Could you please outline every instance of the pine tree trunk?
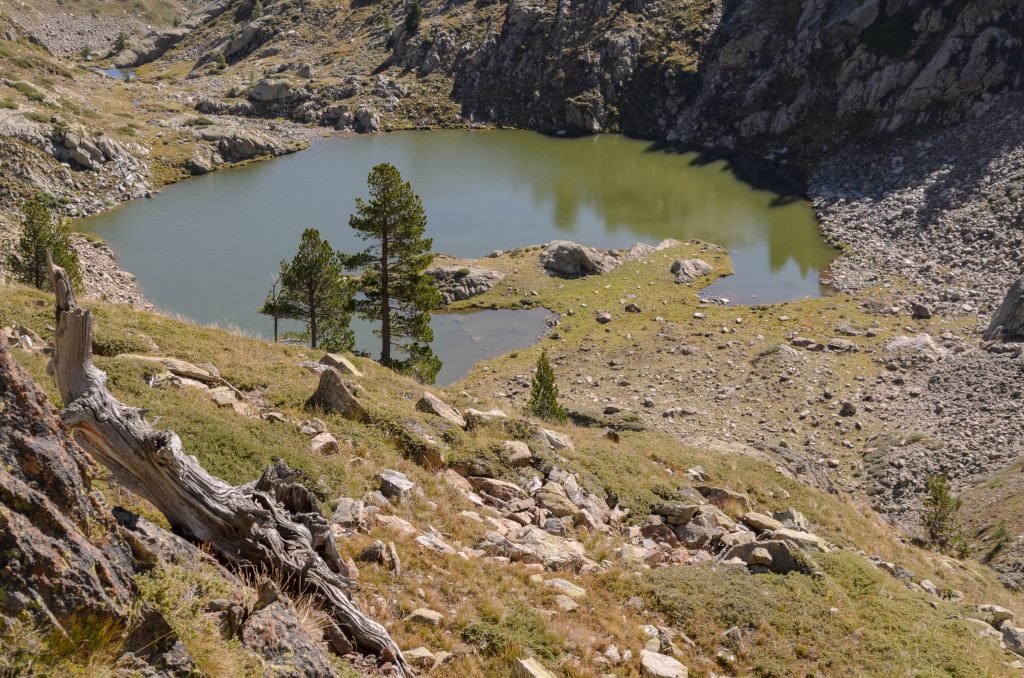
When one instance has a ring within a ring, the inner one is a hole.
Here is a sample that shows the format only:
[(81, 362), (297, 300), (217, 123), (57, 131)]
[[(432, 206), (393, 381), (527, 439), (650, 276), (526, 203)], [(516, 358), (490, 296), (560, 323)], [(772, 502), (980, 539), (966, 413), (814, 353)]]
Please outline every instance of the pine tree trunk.
[(388, 264), (389, 250), (389, 239), (386, 233), (382, 239), (381, 272), (382, 326), (382, 341), (381, 364), (389, 367), (391, 363), (391, 333), (389, 287), (389, 268)]
[(153, 429), (142, 410), (122, 404), (106, 388), (106, 374), (92, 363), (93, 318), (90, 311), (77, 307), (66, 271), (50, 263), (51, 278), (56, 296), (56, 326), (53, 355), (50, 368), (65, 406), (61, 417), (85, 449), (109, 469), (116, 482), (151, 502), (166, 518), (175, 532), (209, 547), (222, 561), (240, 568), (278, 573), (288, 590), (314, 597), (332, 620), (360, 648), (394, 664), (403, 678), (414, 674), (385, 628), (365, 615), (350, 598), (349, 589), (354, 585), (338, 552), (329, 524), (315, 508), (316, 498), (303, 486), (293, 482), (293, 472), (281, 463), (267, 469), (256, 483), (235, 487), (208, 473), (193, 456), (187, 454), (181, 441), (173, 431)]

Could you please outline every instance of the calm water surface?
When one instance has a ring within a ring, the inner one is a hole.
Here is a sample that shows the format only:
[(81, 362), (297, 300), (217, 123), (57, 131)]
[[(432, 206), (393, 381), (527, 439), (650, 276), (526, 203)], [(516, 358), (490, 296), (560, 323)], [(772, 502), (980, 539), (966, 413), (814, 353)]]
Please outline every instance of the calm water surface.
[[(325, 139), (296, 155), (195, 178), (167, 188), (151, 200), (137, 201), (78, 225), (99, 234), (117, 251), (122, 265), (136, 274), (143, 292), (156, 304), (205, 323), (222, 323), (266, 335), (271, 321), (256, 314), (280, 260), (294, 255), (302, 229), (315, 226), (338, 249), (353, 251), (363, 246), (346, 223), (356, 196), (366, 195), (366, 177), (373, 164), (386, 161), (396, 165), (423, 198), (436, 251), (468, 257), (561, 238), (599, 247), (625, 248), (639, 241), (653, 244), (665, 238), (702, 239), (728, 247), (737, 273), (716, 283), (709, 292), (739, 302), (770, 302), (822, 294), (818, 275), (836, 254), (820, 237), (811, 207), (751, 188), (734, 177), (725, 162), (697, 163), (697, 155), (657, 150), (650, 143), (617, 136), (559, 139), (521, 131), (436, 131)], [(475, 360), (529, 344), (543, 328), (543, 317), (486, 313), (437, 316), (435, 350), (459, 369), (445, 371), (439, 383), (463, 375)], [(360, 327), (360, 346), (374, 348), (367, 328)], [(523, 343), (509, 346), (509, 335)]]

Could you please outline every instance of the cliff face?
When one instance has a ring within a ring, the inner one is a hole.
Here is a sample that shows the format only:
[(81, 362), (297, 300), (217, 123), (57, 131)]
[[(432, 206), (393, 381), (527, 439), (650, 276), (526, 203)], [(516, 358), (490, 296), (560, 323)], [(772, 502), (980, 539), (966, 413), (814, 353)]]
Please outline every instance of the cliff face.
[(882, 134), (953, 124), (982, 114), (998, 92), (1022, 87), (1024, 8), (1017, 0), (949, 0), (940, 3), (919, 0), (728, 0), (720, 5), (712, 2), (538, 2), (510, 0), (501, 29), (490, 34), (458, 71), (454, 93), (472, 116), (547, 129), (569, 129), (583, 132), (618, 129), (697, 144), (763, 152), (784, 145), (820, 150), (821, 146)]
[(718, 29), (704, 56), (699, 93), (672, 124), (669, 137), (729, 147), (740, 146), (761, 150), (785, 143), (809, 147), (896, 132), (911, 133), (920, 128), (948, 126), (983, 114), (995, 94), (1022, 86), (1024, 7), (1015, 0), (948, 0), (940, 3), (921, 0), (814, 0), (775, 2), (768, 0), (739, 0), (727, 3)]

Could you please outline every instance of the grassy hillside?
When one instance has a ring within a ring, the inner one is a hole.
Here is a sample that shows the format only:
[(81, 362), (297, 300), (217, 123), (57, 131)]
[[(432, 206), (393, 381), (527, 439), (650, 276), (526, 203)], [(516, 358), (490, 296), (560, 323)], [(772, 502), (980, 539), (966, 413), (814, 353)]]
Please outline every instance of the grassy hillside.
[[(376, 538), (395, 541), (403, 566), (400, 576), (373, 565), (360, 565), (358, 599), (389, 628), (404, 649), (420, 646), (453, 652), (454, 658), (434, 671), (438, 675), (507, 675), (513, 658), (531, 653), (562, 676), (599, 676), (607, 670), (591, 660), (611, 645), (637, 653), (646, 640), (641, 624), (667, 625), (693, 639), (693, 646), (678, 642), (682, 659), (698, 677), (727, 669), (741, 675), (1005, 675), (1008, 659), (998, 645), (958, 618), (978, 615), (973, 604), (992, 601), (1024, 613), (1020, 599), (1001, 588), (989, 570), (971, 561), (960, 562), (906, 545), (869, 510), (840, 494), (828, 494), (780, 474), (773, 460), (710, 446), (694, 447), (659, 431), (623, 432), (619, 445), (602, 438), (602, 428), (559, 427), (573, 438), (576, 450), (535, 451), (539, 465), (556, 463), (577, 472), (588, 490), (617, 496), (641, 524), (651, 504), (687, 485), (684, 471), (700, 463), (717, 485), (747, 493), (761, 512), (795, 507), (808, 517), (815, 532), (843, 548), (817, 557), (821, 574), (758, 575), (716, 564), (693, 564), (647, 571), (616, 558), (620, 535), (581, 532), (589, 556), (604, 564), (600, 571), (569, 578), (588, 591), (576, 613), (552, 612), (555, 592), (530, 580), (531, 567), (436, 554), (379, 524), (338, 544), (344, 557), (352, 557)], [(152, 388), (147, 383), (160, 370), (116, 354), (149, 353), (216, 365), (222, 376), (244, 392), (253, 409), (274, 410), (295, 421), (309, 417), (302, 404), (315, 388), (317, 377), (297, 363), (320, 358), (308, 349), (277, 345), (151, 313), (96, 304), (97, 364), (109, 373), (111, 390), (126, 403), (146, 408), (162, 427), (173, 428), (205, 467), (235, 484), (255, 478), (277, 456), (303, 470), (329, 516), (339, 496), (358, 497), (376, 488), (375, 475), (385, 468), (401, 469), (424, 493), (391, 510), (420, 529), (436, 528), (451, 545), (474, 546), (487, 528), (459, 512), (476, 509), (441, 477), (414, 463), (406, 435), (413, 423), (445, 440), (449, 460), (511, 478), (518, 472), (504, 466), (495, 444), (524, 431), (526, 426), (490, 426), (470, 432), (441, 432), (436, 420), (413, 409), (423, 387), (356, 358), (374, 424), (362, 425), (334, 415), (323, 419), (342, 444), (342, 453), (325, 457), (308, 452), (308, 439), (296, 426), (237, 414), (196, 389)], [(214, 634), (200, 632), (203, 600), (217, 596), (215, 580), (204, 574), (162, 571), (142, 581), (142, 591), (167, 610), (190, 650), (211, 675), (239, 675), (249, 657), (240, 648), (222, 652)], [(51, 340), (52, 312), (48, 296), (25, 288), (7, 287), (0, 296), (0, 327), (19, 321)], [(867, 562), (861, 553), (882, 555), (946, 590), (963, 592), (963, 601), (936, 598), (910, 588)], [(462, 384), (439, 396), (460, 405), (503, 406), (515, 418), (516, 408), (468, 395), (479, 390)], [(18, 351), (16, 356), (52, 394), (43, 355)], [(108, 499), (161, 521), (144, 503), (108, 483)], [(441, 611), (446, 619), (436, 628), (402, 620), (419, 606)], [(637, 675), (636, 659), (614, 670), (620, 675)], [(738, 641), (721, 636), (734, 625), (740, 629)]]

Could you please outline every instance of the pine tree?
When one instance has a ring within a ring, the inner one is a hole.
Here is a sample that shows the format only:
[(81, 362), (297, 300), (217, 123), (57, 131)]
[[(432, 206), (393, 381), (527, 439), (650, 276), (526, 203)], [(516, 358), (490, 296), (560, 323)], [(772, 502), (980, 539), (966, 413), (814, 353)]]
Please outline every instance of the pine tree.
[(947, 477), (941, 473), (927, 476), (926, 483), (927, 496), (923, 500), (925, 511), (922, 520), (925, 529), (927, 542), (941, 551), (952, 551), (964, 558), (968, 553), (968, 546), (956, 516), (963, 504), (962, 500), (952, 494)]
[(412, 36), (418, 33), (422, 21), (423, 13), (422, 5), (415, 0), (408, 5), (404, 21), (405, 32), (407, 37)]
[(269, 297), (260, 312), (276, 319), (291, 319), (305, 322), (311, 347), (332, 350), (350, 350), (354, 344), (354, 335), (349, 325), (353, 307), (351, 286), (344, 273), (341, 258), (321, 236), (317, 229), (306, 229), (302, 235), (299, 250), (291, 262), (282, 261), (280, 275), (281, 292), (271, 301)]
[[(360, 296), (355, 303), (359, 317), (381, 324), (376, 333), (382, 338), (380, 363), (414, 376), (427, 383), (433, 382), (441, 364), (429, 347), (433, 334), (430, 324), (430, 310), (442, 303), (435, 280), (425, 272), (433, 261), (432, 240), (424, 237), (427, 221), (422, 202), (394, 166), (385, 163), (375, 166), (368, 177), (370, 200), (356, 199), (356, 211), (349, 223), (370, 246), (362, 252), (346, 258), (349, 268), (360, 271)], [(394, 353), (405, 354), (405, 360), (395, 359)]]
[(558, 401), (559, 394), (554, 372), (546, 354), (543, 350), (536, 366), (536, 373), (533, 378), (530, 397), (526, 409), (526, 413), (543, 419), (560, 422), (566, 421), (568, 417)]
[(12, 252), (7, 255), (6, 265), (16, 280), (40, 289), (50, 289), (51, 285), (47, 256), (49, 251), (55, 264), (64, 268), (75, 288), (81, 288), (81, 273), (78, 257), (72, 246), (70, 224), (59, 216), (55, 216), (52, 211), (59, 203), (51, 196), (39, 193), (23, 205), (22, 233)]
[(251, 15), (251, 19), (258, 19), (264, 16), (264, 8), (263, 4), (261, 0), (255, 0), (252, 8)]

